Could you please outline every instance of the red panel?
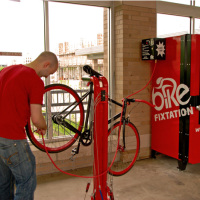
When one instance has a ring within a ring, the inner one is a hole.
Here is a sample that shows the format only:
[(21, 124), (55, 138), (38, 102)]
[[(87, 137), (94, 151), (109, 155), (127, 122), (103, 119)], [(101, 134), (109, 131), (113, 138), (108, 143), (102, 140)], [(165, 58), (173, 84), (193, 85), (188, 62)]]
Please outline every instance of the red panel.
[[(107, 79), (104, 77), (95, 78), (97, 77), (91, 77), (91, 80), (94, 84), (94, 122), (93, 127), (94, 153), (94, 163), (93, 168), (94, 182), (95, 200), (102, 200), (100, 190), (100, 188), (102, 193), (103, 199), (107, 199), (107, 175), (106, 171), (107, 173), (108, 159), (108, 106), (107, 96), (108, 92), (108, 86)], [(105, 92), (104, 100), (102, 92)], [(102, 87), (99, 85), (103, 85)], [(101, 82), (102, 84), (99, 83)]]
[[(200, 35), (192, 35), (191, 48), (191, 80), (190, 87), (191, 85), (190, 92), (191, 96), (195, 96), (199, 95), (200, 85)], [(190, 119), (189, 136), (189, 163), (195, 164), (196, 163), (200, 163), (200, 133), (199, 114), (199, 110), (198, 112), (195, 108), (193, 109), (194, 113), (193, 115), (190, 115)]]
[(167, 155), (178, 159), (179, 145), (179, 118), (181, 114), (179, 108), (179, 103), (180, 99), (179, 92), (176, 91), (180, 89), (180, 50), (181, 46), (180, 45), (181, 39), (179, 35), (178, 37), (166, 38), (166, 60), (157, 62), (157, 67), (152, 82), (152, 101), (154, 105), (156, 105), (155, 109), (152, 109), (152, 149)]

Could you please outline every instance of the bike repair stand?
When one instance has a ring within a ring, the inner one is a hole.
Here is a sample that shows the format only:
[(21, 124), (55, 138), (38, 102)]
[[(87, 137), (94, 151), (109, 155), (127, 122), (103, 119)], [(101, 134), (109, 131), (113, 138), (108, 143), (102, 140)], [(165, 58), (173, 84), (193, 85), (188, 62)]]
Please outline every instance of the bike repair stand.
[(107, 179), (108, 157), (108, 136), (107, 132), (108, 128), (108, 86), (107, 79), (104, 77), (91, 77), (91, 81), (93, 82), (94, 86), (94, 124), (93, 128), (94, 146), (94, 154), (93, 175), (94, 175), (93, 182), (94, 188), (93, 195), (90, 200), (107, 200), (108, 187), (107, 186)]

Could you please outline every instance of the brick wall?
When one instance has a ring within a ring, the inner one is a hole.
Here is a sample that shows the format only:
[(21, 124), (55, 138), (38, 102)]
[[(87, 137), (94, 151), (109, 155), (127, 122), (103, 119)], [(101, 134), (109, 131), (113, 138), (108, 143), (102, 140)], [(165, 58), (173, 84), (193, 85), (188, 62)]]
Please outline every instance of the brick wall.
[[(72, 170), (76, 171), (72, 172), (76, 174), (77, 169), (90, 166), (92, 165), (93, 161), (92, 146), (90, 146), (86, 147), (81, 145), (80, 149), (80, 153), (75, 156), (71, 161), (72, 154), (71, 156), (72, 149), (76, 146), (76, 144), (74, 145), (68, 149), (60, 153), (51, 153), (50, 155), (52, 159), (59, 168), (64, 171)], [(37, 175), (41, 175), (51, 173), (59, 172), (57, 168), (53, 165), (46, 153), (41, 151), (37, 149), (32, 145), (31, 144), (31, 149), (33, 152), (35, 156), (36, 160), (36, 171)]]

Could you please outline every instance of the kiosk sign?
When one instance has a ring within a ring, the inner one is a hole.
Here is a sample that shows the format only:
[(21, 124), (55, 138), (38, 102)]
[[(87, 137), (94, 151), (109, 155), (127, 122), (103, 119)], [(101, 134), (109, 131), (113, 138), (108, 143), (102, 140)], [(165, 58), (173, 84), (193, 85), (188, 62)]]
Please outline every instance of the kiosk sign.
[(146, 39), (142, 40), (142, 60), (165, 60), (165, 56), (166, 52), (165, 50), (166, 48), (166, 44), (165, 39), (161, 38), (153, 38), (149, 39)]
[(187, 98), (189, 91), (188, 85), (182, 84), (177, 85), (176, 81), (172, 78), (168, 78), (158, 77), (156, 81), (156, 87), (153, 87), (152, 92), (152, 101), (155, 106), (156, 111), (153, 117), (155, 122), (158, 121), (171, 119), (180, 117), (193, 114), (193, 109), (192, 107), (188, 107), (179, 109), (179, 105), (180, 105), (184, 106), (188, 104), (191, 98), (192, 97)]

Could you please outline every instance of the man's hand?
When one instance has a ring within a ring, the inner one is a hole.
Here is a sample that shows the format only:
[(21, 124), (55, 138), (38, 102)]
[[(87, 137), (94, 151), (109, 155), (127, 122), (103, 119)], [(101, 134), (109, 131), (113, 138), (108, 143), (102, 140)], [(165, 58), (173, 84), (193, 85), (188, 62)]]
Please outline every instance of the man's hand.
[(46, 134), (46, 130), (39, 129), (38, 128), (35, 132), (39, 134), (40, 135), (45, 135)]
[(42, 105), (38, 104), (32, 104), (30, 105), (31, 111), (31, 119), (33, 123), (36, 127), (39, 131), (39, 129), (42, 130), (46, 130), (47, 128), (46, 122), (42, 113)]

